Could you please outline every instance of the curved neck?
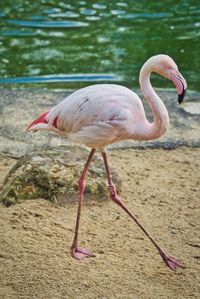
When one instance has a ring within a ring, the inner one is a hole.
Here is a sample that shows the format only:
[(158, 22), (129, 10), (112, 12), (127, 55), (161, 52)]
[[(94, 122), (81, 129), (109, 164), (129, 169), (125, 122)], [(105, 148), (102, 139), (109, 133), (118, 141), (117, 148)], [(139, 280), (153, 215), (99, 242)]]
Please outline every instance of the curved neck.
[(145, 133), (144, 139), (146, 140), (155, 139), (160, 137), (164, 134), (168, 127), (169, 123), (169, 119), (168, 112), (164, 104), (155, 91), (152, 86), (150, 80), (150, 75), (152, 71), (152, 69), (148, 63), (148, 60), (143, 66), (141, 69), (139, 79), (141, 90), (150, 106), (154, 117), (154, 119), (153, 123), (148, 123), (147, 129)]

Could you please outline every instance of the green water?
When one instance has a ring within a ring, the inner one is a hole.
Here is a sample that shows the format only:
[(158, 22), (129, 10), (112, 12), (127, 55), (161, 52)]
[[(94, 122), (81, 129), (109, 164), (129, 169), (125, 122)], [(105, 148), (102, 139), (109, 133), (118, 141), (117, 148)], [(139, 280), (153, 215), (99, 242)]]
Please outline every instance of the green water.
[[(145, 0), (135, 1), (126, 0), (122, 1), (71, 1), (43, 0), (39, 1), (21, 0), (0, 0), (0, 86), (32, 86), (54, 88), (76, 88), (97, 82), (117, 82), (132, 87), (138, 87), (138, 74), (141, 66), (147, 58), (154, 54), (165, 53), (173, 57), (188, 82), (188, 89), (200, 90), (200, 0), (187, 0), (176, 1), (172, 0), (160, 1), (149, 1)], [(159, 77), (154, 77), (154, 85), (158, 87), (172, 87), (171, 83)]]

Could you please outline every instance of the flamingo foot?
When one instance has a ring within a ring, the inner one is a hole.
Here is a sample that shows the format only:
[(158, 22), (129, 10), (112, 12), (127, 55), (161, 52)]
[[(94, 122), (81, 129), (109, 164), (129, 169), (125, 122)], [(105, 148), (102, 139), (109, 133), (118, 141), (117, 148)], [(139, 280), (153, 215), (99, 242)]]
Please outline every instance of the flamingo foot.
[(170, 256), (169, 256), (163, 252), (160, 252), (162, 258), (165, 263), (171, 270), (175, 271), (177, 268), (178, 267), (184, 268), (180, 263), (180, 261), (179, 261), (174, 258)]
[(77, 247), (72, 247), (71, 249), (71, 253), (72, 257), (73, 257), (78, 260), (80, 260), (86, 257), (93, 257), (95, 256), (89, 249)]

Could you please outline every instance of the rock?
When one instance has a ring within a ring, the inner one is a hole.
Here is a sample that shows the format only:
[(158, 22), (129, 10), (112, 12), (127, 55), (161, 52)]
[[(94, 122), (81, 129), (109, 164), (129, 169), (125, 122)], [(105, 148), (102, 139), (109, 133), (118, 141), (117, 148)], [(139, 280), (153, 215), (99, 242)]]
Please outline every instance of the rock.
[[(63, 146), (50, 149), (41, 149), (21, 158), (11, 170), (5, 181), (1, 197), (1, 199), (7, 207), (22, 200), (41, 198), (47, 199), (60, 204), (76, 200), (77, 198), (78, 188), (77, 183), (89, 153), (89, 151), (83, 147), (70, 145), (72, 146)], [(107, 183), (105, 175), (105, 171), (103, 166), (102, 159), (95, 157), (94, 162), (93, 160), (87, 175), (87, 183), (85, 191), (85, 199), (103, 200), (109, 197)], [(113, 172), (113, 179), (119, 192), (121, 188), (121, 181), (117, 175)]]

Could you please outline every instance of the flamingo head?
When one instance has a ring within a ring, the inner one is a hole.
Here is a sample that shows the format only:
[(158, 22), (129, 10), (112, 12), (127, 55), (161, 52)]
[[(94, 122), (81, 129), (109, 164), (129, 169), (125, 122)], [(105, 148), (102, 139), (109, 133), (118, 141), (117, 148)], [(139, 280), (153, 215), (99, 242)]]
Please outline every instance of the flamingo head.
[(178, 95), (178, 102), (180, 103), (182, 102), (186, 92), (187, 87), (187, 83), (186, 81), (179, 71), (177, 66), (173, 59), (167, 55), (162, 54), (151, 57), (149, 60), (152, 70), (153, 71), (170, 80), (173, 82), (176, 88)]

